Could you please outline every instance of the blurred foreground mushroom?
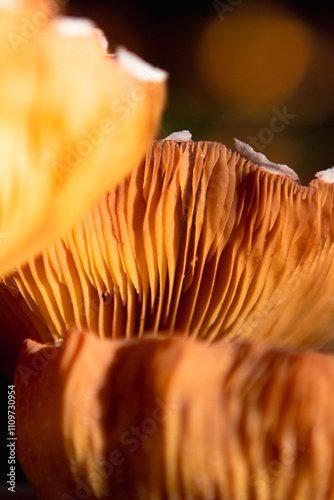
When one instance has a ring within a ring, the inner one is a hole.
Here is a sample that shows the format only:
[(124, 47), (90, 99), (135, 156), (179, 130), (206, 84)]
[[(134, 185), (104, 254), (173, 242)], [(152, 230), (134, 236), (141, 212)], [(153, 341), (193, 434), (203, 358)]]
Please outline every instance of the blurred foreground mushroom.
[(106, 51), (106, 39), (90, 20), (53, 16), (59, 9), (58, 3), (51, 0), (18, 0), (0, 2), (0, 71), (1, 75), (0, 98), (1, 172), (0, 195), (0, 275), (10, 271), (16, 266), (23, 263), (68, 230), (106, 189), (115, 185), (138, 163), (156, 132), (164, 102), (166, 73), (154, 68), (121, 48), (116, 56), (109, 56)]
[(16, 370), (18, 455), (27, 476), (41, 499), (56, 500), (91, 499), (160, 499), (247, 500), (301, 499), (328, 500), (334, 498), (334, 406), (329, 396), (334, 382), (334, 356), (322, 354), (290, 352), (269, 347), (264, 343), (231, 343), (219, 342), (208, 346), (201, 342), (175, 338), (150, 338), (128, 341), (101, 339), (86, 332), (74, 332), (59, 346), (45, 346), (29, 340), (24, 345)]

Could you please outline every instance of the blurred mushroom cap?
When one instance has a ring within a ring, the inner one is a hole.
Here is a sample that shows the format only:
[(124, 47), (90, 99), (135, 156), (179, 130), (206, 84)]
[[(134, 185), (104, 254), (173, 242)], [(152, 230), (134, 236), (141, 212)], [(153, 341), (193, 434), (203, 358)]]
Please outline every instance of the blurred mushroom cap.
[(15, 379), (17, 410), (17, 454), (26, 475), (41, 499), (55, 500), (85, 495), (91, 499), (164, 498), (250, 498), (268, 500), (275, 498), (305, 499), (311, 491), (318, 500), (333, 498), (334, 405), (328, 396), (334, 381), (333, 356), (271, 348), (265, 342), (248, 344), (219, 342), (210, 346), (187, 339), (170, 338), (117, 341), (99, 338), (86, 332), (72, 332), (61, 346), (44, 346), (28, 340), (24, 346), (17, 366)]
[(52, 1), (22, 1), (0, 3), (0, 40), (2, 48), (0, 56), (1, 83), (0, 88), (1, 178), (0, 193), (0, 273), (4, 274), (33, 256), (66, 232), (107, 188), (114, 186), (138, 163), (156, 132), (165, 99), (166, 72), (154, 68), (122, 48), (112, 57), (106, 52), (107, 41), (90, 20), (58, 16), (59, 5)]

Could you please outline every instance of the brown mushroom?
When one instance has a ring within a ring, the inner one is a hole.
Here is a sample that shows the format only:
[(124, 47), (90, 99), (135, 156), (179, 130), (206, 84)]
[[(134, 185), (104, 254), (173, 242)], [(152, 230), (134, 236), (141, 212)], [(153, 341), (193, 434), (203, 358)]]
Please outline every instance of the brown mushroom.
[(334, 406), (329, 396), (334, 380), (334, 358), (328, 355), (275, 349), (263, 343), (217, 343), (209, 345), (188, 339), (172, 338), (149, 338), (131, 341), (102, 339), (86, 332), (73, 332), (60, 346), (46, 346), (27, 340), (18, 362), (15, 383), (18, 396), (18, 456), (28, 478), (41, 499), (56, 500), (91, 499), (162, 499), (243, 500), (302, 499), (329, 500), (334, 498)]
[(300, 346), (321, 349), (333, 345), (332, 327), (334, 312), (330, 306), (333, 289), (333, 245), (334, 225), (332, 221), (334, 185), (326, 178), (313, 180), (308, 187), (300, 185), (290, 168), (271, 163), (245, 145), (237, 142), (237, 152), (217, 143), (167, 140), (154, 141), (144, 161), (117, 187), (107, 192), (65, 237), (4, 279), (0, 297), (3, 309), (10, 310), (10, 327), (3, 326), (3, 332), (11, 328), (16, 315), (18, 323), (26, 324), (29, 332), (23, 335), (45, 342), (60, 337), (73, 328), (92, 331), (103, 337), (140, 337), (147, 331), (173, 334), (174, 330), (181, 331), (183, 335), (212, 341), (219, 338), (266, 339), (278, 345)]
[[(69, 234), (7, 279), (4, 296), (17, 300), (9, 285), (14, 282), (32, 311), (25, 314), (45, 329), (66, 338), (57, 347), (26, 343), (17, 365), (15, 381), (18, 397), (18, 456), (26, 474), (41, 498), (69, 499), (82, 494), (90, 498), (253, 498), (304, 498), (309, 491), (316, 499), (334, 498), (334, 485), (332, 479), (334, 427), (330, 424), (333, 408), (327, 396), (333, 373), (333, 356), (276, 347), (285, 344), (317, 348), (331, 344), (329, 294), (331, 289), (333, 185), (330, 172), (319, 174), (309, 187), (302, 187), (288, 167), (273, 164), (238, 142), (236, 153), (217, 143), (195, 143), (177, 138), (154, 142), (144, 161), (126, 180), (104, 196)], [(255, 339), (252, 343), (220, 342), (223, 336)], [(67, 339), (67, 330), (75, 327), (86, 328), (97, 334), (73, 332)], [(308, 303), (308, 322), (298, 315), (298, 306), (302, 312)], [(45, 318), (59, 317), (64, 323), (54, 324)], [(209, 346), (195, 339), (217, 340)], [(54, 387), (54, 400), (50, 400), (49, 387)], [(287, 316), (277, 321), (283, 308)]]
[[(138, 162), (155, 130), (163, 99), (165, 73), (157, 72), (148, 86), (143, 72), (152, 70), (125, 52), (111, 59), (101, 49), (103, 39), (87, 21), (52, 20), (28, 42), (11, 36), (20, 30), (22, 16), (32, 16), (38, 2), (26, 0), (11, 5), (0, 3), (0, 35), (13, 44), (0, 55), (0, 67), (4, 68), (0, 125), (5, 134), (3, 164), (8, 167), (0, 191), (0, 234), (5, 236), (0, 255), (1, 289), (1, 340), (13, 361), (24, 337), (41, 340), (44, 344), (26, 340), (16, 370), (18, 455), (24, 471), (41, 498), (69, 500), (75, 498), (276, 498), (333, 498), (333, 407), (327, 396), (333, 376), (333, 356), (287, 349), (281, 345), (320, 348), (332, 345), (330, 298), (332, 290), (333, 192), (332, 173), (320, 173), (309, 187), (299, 186), (295, 174), (286, 166), (276, 165), (237, 141), (234, 152), (217, 143), (193, 143), (185, 132), (154, 143), (144, 162), (116, 187), (111, 188)], [(68, 147), (77, 146), (83, 132), (96, 139), (109, 102), (118, 105), (121, 88), (139, 100), (123, 116), (112, 106), (111, 142), (97, 139), (96, 148), (68, 169)], [(9, 91), (14, 81), (22, 87), (17, 102)], [(254, 343), (218, 342), (221, 338), (249, 339)], [(109, 189), (80, 221), (80, 216), (105, 189)], [(259, 489), (259, 475), (264, 468), (266, 479)], [(209, 346), (196, 339), (218, 340)], [(94, 188), (84, 200), (87, 186)], [(40, 197), (31, 196), (37, 188)]]

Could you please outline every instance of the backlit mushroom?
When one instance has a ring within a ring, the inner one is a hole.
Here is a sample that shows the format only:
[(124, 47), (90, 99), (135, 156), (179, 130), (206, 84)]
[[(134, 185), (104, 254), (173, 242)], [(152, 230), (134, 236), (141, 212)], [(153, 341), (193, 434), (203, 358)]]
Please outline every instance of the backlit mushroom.
[(56, 1), (19, 0), (14, 2), (0, 1), (0, 41), (1, 45), (0, 64), (1, 81), (0, 90), (1, 177), (0, 192), (0, 274), (10, 271), (16, 266), (23, 263), (70, 228), (104, 191), (118, 182), (138, 163), (156, 132), (164, 100), (166, 72), (153, 68), (122, 48), (114, 57), (106, 53), (106, 40), (91, 21), (51, 15), (60, 9)]

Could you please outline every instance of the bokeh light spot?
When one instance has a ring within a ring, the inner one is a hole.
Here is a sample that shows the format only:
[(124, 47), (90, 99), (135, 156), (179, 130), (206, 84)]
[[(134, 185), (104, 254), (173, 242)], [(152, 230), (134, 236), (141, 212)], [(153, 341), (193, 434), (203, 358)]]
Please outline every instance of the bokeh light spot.
[(287, 11), (261, 4), (241, 4), (221, 21), (218, 16), (211, 19), (204, 31), (198, 53), (198, 64), (200, 77), (207, 90), (221, 102), (250, 110), (254, 113), (262, 114), (272, 107), (286, 102), (301, 81), (309, 66), (313, 50), (313, 33), (307, 25)]

